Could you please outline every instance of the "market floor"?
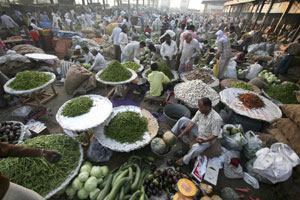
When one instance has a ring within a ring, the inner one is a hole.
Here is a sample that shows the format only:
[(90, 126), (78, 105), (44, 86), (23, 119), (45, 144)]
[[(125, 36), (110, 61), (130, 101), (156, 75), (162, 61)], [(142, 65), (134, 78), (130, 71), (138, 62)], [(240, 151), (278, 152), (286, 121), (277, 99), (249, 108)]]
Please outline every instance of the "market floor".
[[(217, 185), (214, 189), (214, 194), (219, 194), (223, 187), (229, 187), (233, 188), (237, 187), (242, 188), (250, 188), (250, 195), (255, 198), (258, 197), (262, 200), (275, 200), (275, 194), (273, 190), (271, 185), (268, 185), (260, 183), (260, 189), (256, 190), (246, 183), (241, 179), (229, 179), (224, 176), (223, 170), (220, 170)], [(62, 133), (63, 131), (56, 121), (55, 118), (56, 113), (61, 105), (66, 101), (72, 98), (72, 96), (66, 94), (63, 86), (54, 86), (59, 94), (57, 97), (45, 104), (48, 110), (47, 114), (40, 118), (39, 120), (45, 123), (49, 132), (52, 134), (58, 133)], [(133, 152), (127, 153), (120, 153), (114, 152), (109, 162), (100, 163), (100, 165), (108, 165), (112, 169), (118, 167), (126, 161), (131, 155), (135, 155), (146, 156), (150, 155), (155, 157), (157, 161), (155, 164), (159, 167), (160, 166), (165, 166), (166, 161), (170, 158), (174, 158), (172, 153), (165, 157), (160, 157), (156, 156), (152, 153), (149, 145), (142, 149)], [(21, 120), (10, 116), (11, 112), (21, 105), (16, 105), (14, 106), (8, 106), (7, 108), (1, 109), (0, 116), (0, 121), (11, 120)], [(157, 105), (150, 105), (146, 103), (148, 102), (143, 102), (143, 107), (151, 110), (157, 112), (160, 107)], [(98, 88), (90, 93), (99, 94), (105, 96), (106, 92), (103, 88)], [(193, 165), (183, 167), (183, 171), (187, 172), (191, 172)], [(167, 124), (160, 122), (160, 128), (165, 130), (169, 128)], [(64, 200), (62, 199), (67, 199), (64, 195), (56, 199)]]

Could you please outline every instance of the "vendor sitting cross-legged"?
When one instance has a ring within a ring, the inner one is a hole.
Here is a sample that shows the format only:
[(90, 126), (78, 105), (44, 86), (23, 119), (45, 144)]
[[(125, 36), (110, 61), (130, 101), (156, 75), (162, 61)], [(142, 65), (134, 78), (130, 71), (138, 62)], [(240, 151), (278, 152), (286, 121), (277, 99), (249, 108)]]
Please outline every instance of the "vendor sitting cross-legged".
[(167, 88), (165, 84), (169, 83), (170, 82), (169, 78), (163, 73), (164, 72), (158, 71), (158, 67), (157, 63), (153, 63), (152, 65), (151, 63), (151, 71), (152, 71), (148, 76), (148, 81), (150, 84), (150, 95), (154, 97), (162, 96), (163, 95), (164, 87), (164, 85), (166, 89)]
[(203, 98), (198, 101), (198, 107), (199, 109), (191, 120), (185, 117), (180, 118), (174, 126), (173, 125), (172, 132), (178, 136), (178, 138), (183, 140), (184, 143), (190, 144), (191, 148), (187, 154), (182, 158), (176, 161), (177, 165), (181, 166), (184, 164), (188, 165), (191, 159), (195, 158), (203, 152), (212, 145), (221, 133), (221, 127), (223, 123), (221, 117), (216, 111), (212, 109), (212, 103), (209, 98)]

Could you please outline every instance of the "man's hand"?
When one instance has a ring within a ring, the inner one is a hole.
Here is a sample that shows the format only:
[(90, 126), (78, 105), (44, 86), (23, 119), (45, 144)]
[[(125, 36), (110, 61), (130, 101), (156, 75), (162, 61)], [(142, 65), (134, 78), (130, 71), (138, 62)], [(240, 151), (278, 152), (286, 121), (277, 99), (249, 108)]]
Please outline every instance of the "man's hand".
[(170, 60), (169, 56), (165, 56), (166, 61), (167, 60)]
[(196, 138), (196, 142), (200, 144), (207, 142), (205, 140), (200, 138)]
[(61, 154), (58, 152), (50, 150), (43, 150), (42, 152), (42, 156), (46, 158), (45, 159), (51, 163), (57, 163), (61, 158)]
[(183, 139), (181, 138), (185, 135), (181, 133), (181, 134), (178, 135), (178, 139)]

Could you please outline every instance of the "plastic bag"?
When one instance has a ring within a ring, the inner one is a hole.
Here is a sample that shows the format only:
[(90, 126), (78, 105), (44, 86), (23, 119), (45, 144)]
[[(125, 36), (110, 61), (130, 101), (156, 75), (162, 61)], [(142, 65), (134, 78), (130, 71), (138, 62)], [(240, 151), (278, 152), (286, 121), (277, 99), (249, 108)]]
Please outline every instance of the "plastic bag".
[(219, 71), (219, 59), (216, 59), (216, 62), (213, 68), (213, 75), (217, 77), (218, 77)]
[(259, 183), (256, 178), (252, 176), (246, 172), (244, 172), (243, 179), (246, 183), (250, 184), (253, 188), (258, 189), (259, 189)]
[[(243, 147), (246, 143), (247, 145), (247, 140), (245, 138), (242, 133), (243, 133), (241, 125), (232, 125), (228, 124), (223, 127), (223, 137), (221, 141), (223, 146), (226, 148), (230, 150), (234, 150), (238, 151), (242, 150)], [(228, 131), (231, 126), (231, 130), (229, 133)]]
[(249, 131), (245, 133), (244, 136), (247, 141), (247, 143), (243, 148), (243, 152), (246, 158), (249, 160), (255, 157), (255, 153), (260, 149), (261, 149), (262, 145), (262, 141), (258, 138), (258, 136), (253, 133), (255, 132)]
[(232, 157), (228, 154), (227, 153), (225, 157), (224, 168), (224, 175), (228, 178), (233, 178), (231, 179), (238, 178), (243, 178), (243, 170), (240, 164), (239, 163), (238, 167), (235, 166), (231, 164), (231, 161)]
[(256, 152), (257, 159), (255, 161), (253, 165), (253, 171), (257, 173), (261, 176), (267, 179), (273, 183), (274, 184), (278, 182), (282, 182), (287, 180), (288, 179), (289, 179), (292, 174), (292, 168), (300, 163), (299, 157), (297, 155), (288, 145), (281, 143), (276, 143), (272, 145), (270, 149), (266, 148), (264, 148)]
[(231, 59), (227, 67), (226, 71), (224, 75), (225, 78), (233, 78), (237, 79), (237, 72), (236, 67), (237, 63), (232, 59)]
[(103, 147), (95, 138), (90, 144), (87, 154), (87, 158), (91, 161), (96, 162), (102, 162), (109, 161), (109, 160), (112, 155), (112, 151), (107, 148)]
[(255, 158), (251, 159), (251, 160), (247, 162), (245, 166), (248, 173), (255, 178), (260, 182), (267, 183), (267, 184), (271, 184), (271, 182), (267, 179), (259, 175), (258, 173), (254, 172), (253, 167), (254, 161), (255, 163), (256, 158)]

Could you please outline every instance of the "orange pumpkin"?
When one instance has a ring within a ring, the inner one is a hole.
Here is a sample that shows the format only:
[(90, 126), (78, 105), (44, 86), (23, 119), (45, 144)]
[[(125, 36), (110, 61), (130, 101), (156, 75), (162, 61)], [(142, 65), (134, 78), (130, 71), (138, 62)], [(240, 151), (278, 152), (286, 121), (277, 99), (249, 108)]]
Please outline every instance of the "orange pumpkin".
[(197, 192), (197, 189), (195, 185), (192, 181), (191, 181), (187, 179), (183, 178), (179, 180), (177, 184), (178, 190), (181, 191), (179, 192), (185, 196), (190, 197), (191, 197), (195, 196)]

